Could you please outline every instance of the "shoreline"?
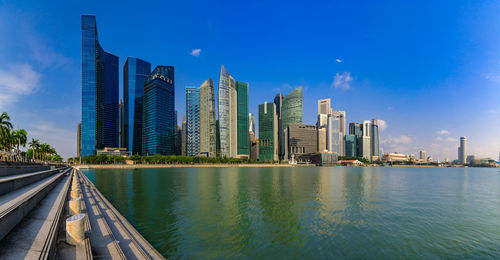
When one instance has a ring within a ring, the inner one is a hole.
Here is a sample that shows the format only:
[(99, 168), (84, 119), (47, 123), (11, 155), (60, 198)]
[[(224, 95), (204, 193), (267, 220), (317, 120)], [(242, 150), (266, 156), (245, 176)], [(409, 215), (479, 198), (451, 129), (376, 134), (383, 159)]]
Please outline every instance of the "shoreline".
[(290, 165), (292, 164), (191, 164), (193, 165), (185, 164), (174, 165), (168, 164), (101, 164), (103, 165), (95, 164), (90, 164), (88, 165), (74, 165), (73, 167), (80, 169), (124, 169), (147, 168), (243, 168), (274, 167), (316, 167), (316, 165), (312, 164)]

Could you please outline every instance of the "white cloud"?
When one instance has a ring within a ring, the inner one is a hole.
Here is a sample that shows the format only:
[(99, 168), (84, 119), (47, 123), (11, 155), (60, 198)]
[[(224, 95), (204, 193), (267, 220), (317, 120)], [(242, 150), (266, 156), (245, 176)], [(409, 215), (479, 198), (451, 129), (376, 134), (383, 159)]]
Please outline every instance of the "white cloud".
[(437, 131), (437, 134), (442, 135), (446, 135), (450, 134), (449, 131), (448, 131), (444, 129)]
[(351, 76), (350, 72), (345, 72), (341, 73), (341, 74), (337, 72), (332, 83), (332, 87), (336, 88), (349, 89), (350, 87), (350, 83), (353, 79)]
[(499, 74), (491, 73), (488, 73), (484, 74), (484, 77), (488, 80), (492, 81), (496, 83), (500, 83), (500, 76)]
[(201, 49), (200, 49), (196, 48), (198, 49), (193, 49), (190, 53), (191, 56), (198, 57), (201, 53)]
[(335, 61), (338, 63), (342, 63), (344, 61), (342, 60), (337, 58)]
[(410, 137), (405, 135), (401, 135), (401, 136), (394, 137), (390, 137), (382, 141), (383, 144), (410, 144), (412, 140), (411, 139)]
[(447, 142), (458, 142), (458, 138), (451, 137), (447, 137), (445, 140)]
[(380, 131), (383, 131), (387, 128), (387, 124), (385, 120), (383, 120), (377, 119), (378, 127)]
[(39, 84), (40, 78), (40, 74), (34, 70), (31, 65), (27, 64), (18, 64), (9, 66), (7, 69), (0, 69), (0, 109), (4, 109), (8, 105), (16, 101), (19, 97), (30, 94), (35, 91)]
[(58, 154), (65, 158), (76, 156), (76, 131), (74, 131), (62, 128), (61, 126), (49, 121), (45, 120), (43, 121), (39, 121), (34, 123), (27, 128), (29, 141), (32, 138), (39, 139), (41, 142), (49, 144), (55, 148)]

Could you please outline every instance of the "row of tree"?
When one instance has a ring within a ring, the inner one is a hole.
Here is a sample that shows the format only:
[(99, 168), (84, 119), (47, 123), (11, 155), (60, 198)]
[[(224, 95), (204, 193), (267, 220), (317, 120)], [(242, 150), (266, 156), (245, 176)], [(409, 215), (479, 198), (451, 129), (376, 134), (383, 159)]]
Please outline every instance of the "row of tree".
[[(160, 155), (158, 154), (150, 156), (133, 155), (125, 159), (124, 157), (116, 156), (109, 156), (101, 154), (102, 155), (93, 155), (85, 156), (81, 158), (81, 163), (86, 164), (121, 164), (125, 163), (125, 160), (131, 160), (138, 164), (244, 164), (263, 163), (257, 160), (247, 159), (232, 158), (218, 157), (213, 158), (203, 157), (179, 156), (173, 155)], [(69, 158), (67, 162), (79, 162), (79, 157)], [(272, 162), (265, 162), (268, 163), (274, 163)]]
[[(33, 139), (28, 143), (28, 134), (26, 130), (22, 129), (14, 130), (12, 125), (10, 116), (4, 111), (0, 116), (0, 151), (7, 151), (8, 155), (0, 158), (1, 161), (2, 159), (16, 161), (21, 161), (29, 159), (43, 161), (55, 161), (60, 162), (62, 159), (53, 147), (48, 144), (42, 143), (37, 139)], [(25, 157), (24, 159), (20, 147), (26, 147), (27, 143), (30, 149), (25, 153)]]

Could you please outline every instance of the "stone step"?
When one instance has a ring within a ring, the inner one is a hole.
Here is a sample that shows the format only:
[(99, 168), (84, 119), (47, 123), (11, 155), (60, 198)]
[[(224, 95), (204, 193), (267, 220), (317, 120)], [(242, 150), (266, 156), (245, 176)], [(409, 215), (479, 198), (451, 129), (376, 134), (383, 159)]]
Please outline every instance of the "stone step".
[(65, 169), (55, 169), (53, 170), (47, 170), (20, 174), (9, 176), (4, 177), (0, 177), (0, 195), (6, 194), (15, 190), (43, 179), (56, 173), (63, 171)]

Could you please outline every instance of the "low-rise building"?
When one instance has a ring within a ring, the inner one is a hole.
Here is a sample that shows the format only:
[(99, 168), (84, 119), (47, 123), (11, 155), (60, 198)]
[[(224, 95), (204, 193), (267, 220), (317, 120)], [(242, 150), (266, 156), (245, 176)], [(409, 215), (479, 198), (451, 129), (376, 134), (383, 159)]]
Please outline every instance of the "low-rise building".
[(389, 154), (384, 154), (382, 160), (384, 161), (391, 162), (404, 161), (408, 161), (409, 159), (407, 155), (396, 153), (387, 153)]
[(130, 156), (130, 152), (125, 148), (120, 148), (104, 147), (103, 149), (99, 150), (99, 148), (96, 152), (98, 156), (99, 155), (103, 154), (109, 156), (119, 156), (126, 157)]

